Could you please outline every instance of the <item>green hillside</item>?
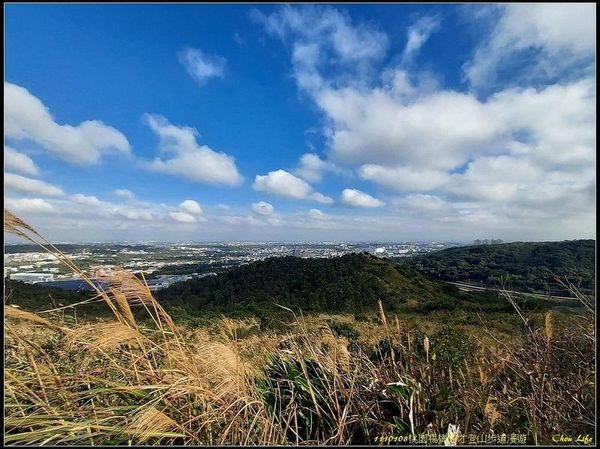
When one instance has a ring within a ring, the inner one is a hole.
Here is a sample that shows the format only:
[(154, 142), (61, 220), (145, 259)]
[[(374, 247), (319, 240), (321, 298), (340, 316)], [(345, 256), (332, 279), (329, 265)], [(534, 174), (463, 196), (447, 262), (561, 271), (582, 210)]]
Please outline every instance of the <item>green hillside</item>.
[(403, 263), (430, 277), (448, 281), (461, 281), (472, 282), (494, 287), (506, 282), (507, 288), (520, 291), (567, 294), (557, 281), (555, 276), (568, 280), (587, 293), (595, 290), (595, 240), (576, 240), (557, 242), (521, 242), (492, 245), (483, 245), (452, 248), (407, 260)]
[(386, 310), (393, 311), (409, 310), (426, 312), (432, 310), (463, 308), (504, 309), (508, 305), (496, 295), (488, 293), (463, 293), (453, 286), (429, 279), (409, 267), (400, 265), (392, 261), (365, 254), (352, 254), (330, 259), (303, 259), (294, 257), (272, 258), (239, 267), (217, 275), (179, 283), (157, 293), (157, 298), (171, 305), (180, 305), (191, 311), (218, 311), (244, 310), (254, 313), (277, 310), (277, 304), (308, 312), (356, 312), (371, 311), (377, 309), (377, 301), (381, 299)]

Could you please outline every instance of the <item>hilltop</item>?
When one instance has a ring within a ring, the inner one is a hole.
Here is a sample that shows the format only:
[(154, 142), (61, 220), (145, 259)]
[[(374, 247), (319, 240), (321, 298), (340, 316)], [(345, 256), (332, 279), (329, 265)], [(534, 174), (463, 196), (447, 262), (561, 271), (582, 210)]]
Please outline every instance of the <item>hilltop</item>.
[(583, 291), (589, 293), (595, 290), (595, 240), (575, 240), (558, 242), (520, 242), (490, 245), (482, 245), (451, 248), (406, 260), (402, 263), (432, 278), (448, 281), (459, 281), (479, 283), (485, 286), (496, 287), (505, 282), (507, 288), (521, 291), (560, 294), (568, 294), (556, 279), (556, 275), (563, 280), (567, 279)]
[(179, 283), (157, 293), (157, 298), (170, 305), (177, 304), (191, 311), (232, 310), (244, 310), (259, 314), (267, 310), (276, 310), (276, 304), (308, 312), (348, 312), (352, 313), (376, 310), (377, 300), (381, 300), (387, 311), (426, 311), (461, 307), (490, 308), (497, 310), (507, 305), (496, 294), (484, 293), (465, 293), (450, 285), (430, 279), (409, 267), (398, 264), (388, 259), (383, 259), (364, 253), (325, 259), (305, 259), (294, 257), (271, 258), (238, 267), (216, 275)]

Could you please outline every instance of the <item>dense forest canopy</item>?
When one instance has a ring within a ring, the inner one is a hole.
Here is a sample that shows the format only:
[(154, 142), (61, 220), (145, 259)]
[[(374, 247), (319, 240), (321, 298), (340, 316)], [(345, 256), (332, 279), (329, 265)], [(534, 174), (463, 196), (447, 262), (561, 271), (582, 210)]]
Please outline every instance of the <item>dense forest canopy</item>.
[(595, 290), (595, 240), (575, 240), (559, 242), (523, 242), (450, 248), (411, 259), (405, 259), (403, 263), (430, 277), (443, 280), (473, 282), (492, 287), (504, 285), (509, 289), (520, 291), (562, 294), (568, 294), (556, 279), (557, 276), (572, 283), (587, 293)]
[(506, 302), (493, 293), (468, 293), (459, 291), (456, 287), (428, 278), (409, 267), (363, 253), (327, 259), (305, 259), (294, 257), (271, 258), (235, 268), (215, 276), (196, 279), (176, 284), (157, 293), (158, 299), (172, 305), (177, 304), (189, 310), (221, 310), (244, 309), (255, 312), (275, 309), (277, 304), (309, 312), (362, 312), (376, 310), (378, 300), (382, 301), (386, 310), (425, 311), (458, 308), (490, 308), (498, 310), (506, 307)]

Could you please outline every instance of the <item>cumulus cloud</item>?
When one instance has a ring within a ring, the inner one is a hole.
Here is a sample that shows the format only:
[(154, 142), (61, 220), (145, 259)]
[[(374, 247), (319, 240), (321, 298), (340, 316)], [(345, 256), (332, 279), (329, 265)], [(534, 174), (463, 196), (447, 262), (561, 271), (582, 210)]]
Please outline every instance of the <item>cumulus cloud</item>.
[(223, 153), (219, 153), (214, 151), (206, 145), (199, 146), (196, 139), (198, 134), (196, 129), (184, 126), (180, 127), (170, 124), (167, 119), (158, 115), (146, 114), (145, 119), (154, 133), (159, 136), (161, 152), (170, 158), (157, 158), (147, 164), (148, 168), (153, 171), (184, 177), (195, 182), (211, 184), (222, 184), (230, 186), (239, 185), (242, 181), (242, 177), (239, 173), (233, 157)]
[(134, 199), (135, 197), (134, 193), (127, 189), (115, 189), (113, 193), (119, 197), (127, 199)]
[(321, 210), (317, 209), (310, 209), (308, 213), (308, 215), (311, 219), (316, 220), (325, 220), (328, 218), (327, 217)]
[(365, 164), (359, 168), (359, 176), (363, 179), (371, 181), (394, 190), (405, 191), (426, 191), (435, 189), (446, 184), (450, 177), (446, 171), (429, 169), (421, 167), (417, 168), (408, 166), (394, 166), (388, 167), (375, 164)]
[(142, 209), (135, 209), (131, 208), (117, 207), (113, 213), (121, 217), (134, 221), (150, 221), (154, 219), (154, 215), (150, 211)]
[(97, 120), (87, 120), (76, 126), (68, 125), (59, 125), (54, 119), (45, 105), (25, 88), (5, 81), (4, 86), (4, 116), (5, 138), (16, 140), (30, 140), (41, 146), (51, 153), (70, 163), (80, 165), (88, 165), (97, 163), (103, 153), (113, 152), (127, 154), (131, 151), (129, 142), (121, 132)]
[(415, 210), (421, 212), (436, 212), (446, 210), (452, 207), (452, 205), (438, 196), (426, 194), (411, 194), (404, 197), (396, 198), (393, 202), (395, 206), (410, 210)]
[(322, 194), (318, 192), (312, 194), (309, 198), (323, 204), (333, 204), (334, 200), (330, 197)]
[(339, 173), (341, 170), (330, 161), (322, 160), (317, 154), (311, 153), (305, 153), (300, 158), (298, 167), (295, 171), (295, 174), (310, 182), (317, 182), (321, 181), (325, 172), (330, 172)]
[(404, 188), (401, 178), (410, 175), (410, 171), (421, 172), (427, 180), (415, 181), (416, 190), (425, 190), (443, 182), (447, 174), (476, 158), (502, 154), (529, 154), (542, 166), (554, 165), (583, 166), (595, 162), (595, 82), (586, 78), (567, 84), (558, 84), (539, 89), (527, 88), (513, 88), (496, 93), (486, 100), (479, 100), (473, 94), (441, 90), (423, 95), (408, 103), (394, 95), (389, 87), (363, 91), (350, 88), (324, 91), (316, 98), (329, 120), (330, 151), (333, 158), (349, 164), (364, 164), (360, 172), (362, 177), (393, 187)]
[(194, 223), (198, 220), (195, 219), (197, 218), (192, 215), (186, 212), (176, 211), (172, 212), (170, 212), (169, 215), (173, 220), (182, 223)]
[(93, 206), (97, 206), (101, 204), (97, 197), (93, 196), (87, 196), (79, 193), (74, 195), (70, 197), (74, 202), (85, 205)]
[(182, 209), (186, 212), (187, 212), (194, 215), (201, 215), (203, 212), (202, 208), (199, 203), (194, 200), (189, 200), (189, 199), (184, 201), (178, 206)]
[(543, 173), (541, 169), (525, 159), (506, 156), (480, 158), (470, 163), (464, 173), (453, 175), (449, 190), (457, 194), (462, 198), (471, 199), (480, 199), (490, 201), (504, 201), (513, 199), (520, 191), (536, 184), (541, 180)]
[(23, 192), (32, 193), (47, 196), (54, 196), (63, 195), (64, 191), (59, 187), (52, 185), (40, 180), (34, 179), (19, 175), (10, 173), (5, 173), (4, 182), (5, 188), (11, 190), (15, 190)]
[(260, 215), (272, 215), (274, 212), (274, 207), (270, 204), (264, 201), (259, 201), (259, 202), (251, 204), (251, 209), (253, 213)]
[(316, 101), (331, 122), (327, 130), (332, 158), (350, 164), (364, 163), (424, 166), (440, 169), (450, 169), (463, 163), (472, 152), (486, 148), (501, 131), (498, 127), (489, 110), (472, 95), (447, 91), (441, 91), (427, 95), (414, 102), (406, 103), (392, 92), (389, 86), (366, 91), (352, 88), (338, 89), (326, 89), (317, 95)]
[(385, 203), (359, 190), (355, 189), (350, 189), (348, 188), (343, 190), (341, 197), (341, 203), (348, 206), (355, 207), (360, 207), (371, 208), (380, 207), (385, 205)]
[(26, 175), (37, 176), (39, 172), (38, 168), (30, 157), (20, 152), (9, 146), (4, 146), (4, 157), (5, 169), (13, 170)]
[(480, 88), (494, 82), (497, 78), (498, 72), (504, 67), (508, 67), (512, 70), (521, 69), (518, 73), (526, 77), (546, 78), (558, 75), (566, 69), (572, 70), (583, 62), (593, 66), (596, 41), (596, 4), (507, 4), (491, 6), (499, 18), (489, 38), (478, 47), (472, 60), (465, 65), (465, 74), (472, 86)]
[[(446, 89), (436, 75), (413, 68), (414, 56), (439, 25), (436, 18), (421, 19), (407, 29), (407, 43), (400, 66), (382, 66), (387, 39), (370, 24), (352, 23), (344, 12), (329, 13), (340, 22), (326, 18), (325, 9), (282, 7), (271, 15), (256, 14), (268, 33), (279, 38), (290, 48), (292, 68), (299, 90), (309, 95), (323, 114), (323, 133), (326, 137), (327, 159), (315, 155), (303, 156), (295, 174), (313, 182), (321, 179), (328, 163), (355, 170), (360, 178), (406, 195), (394, 201), (413, 219), (426, 216), (447, 230), (497, 226), (506, 230), (545, 229), (558, 235), (564, 226), (580, 230), (593, 219), (595, 182), (595, 80), (590, 71), (595, 45), (595, 6), (583, 6), (576, 10), (550, 5), (496, 5), (484, 9), (501, 14), (492, 36), (484, 36), (469, 69), (490, 75), (501, 67), (508, 67), (503, 75), (504, 87), (492, 82), (485, 84), (492, 90), (484, 96), (477, 91), (476, 74), (468, 90)], [(337, 28), (326, 24), (338, 23), (351, 36), (368, 33), (371, 52), (356, 53), (352, 63), (339, 56), (333, 43)], [(356, 204), (359, 197), (349, 188), (343, 204)], [(523, 56), (519, 70), (512, 70), (519, 55)], [(584, 8), (588, 11), (586, 18), (581, 17)]]
[(9, 209), (18, 213), (50, 213), (55, 212), (54, 207), (47, 201), (43, 199), (39, 198), (29, 199), (31, 198), (5, 198), (5, 207)]
[(304, 180), (293, 175), (285, 170), (279, 169), (279, 170), (268, 172), (268, 175), (257, 175), (254, 182), (253, 187), (255, 190), (265, 192), (277, 196), (300, 200), (304, 200), (311, 199), (322, 203), (329, 204), (333, 202), (331, 198), (317, 192), (314, 192), (312, 187)]
[(200, 49), (188, 48), (178, 53), (179, 60), (184, 66), (189, 75), (196, 81), (198, 85), (203, 86), (211, 78), (224, 76), (224, 68), (227, 61), (222, 56), (206, 55)]

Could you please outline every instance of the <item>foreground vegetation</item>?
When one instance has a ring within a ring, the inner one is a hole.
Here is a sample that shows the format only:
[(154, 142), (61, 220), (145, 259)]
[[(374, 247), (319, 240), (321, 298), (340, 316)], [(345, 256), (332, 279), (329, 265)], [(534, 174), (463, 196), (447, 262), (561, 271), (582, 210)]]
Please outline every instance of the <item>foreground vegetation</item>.
[[(451, 310), (432, 311), (425, 319), (421, 313), (393, 313), (377, 302), (377, 314), (370, 310), (360, 314), (316, 313), (305, 316), (291, 309), (282, 309), (288, 317), (280, 329), (264, 329), (258, 319), (220, 317), (201, 327), (178, 326), (141, 280), (124, 271), (114, 271), (108, 279), (110, 288), (96, 291), (94, 301), (101, 301), (112, 316), (81, 322), (73, 308), (56, 307), (49, 311), (34, 313), (11, 305), (5, 306), (5, 441), (9, 444), (363, 444), (374, 444), (378, 436), (399, 435), (445, 434), (449, 424), (458, 425), (462, 434), (524, 435), (527, 443), (550, 443), (553, 434), (594, 434), (595, 386), (595, 305), (589, 298), (574, 290), (582, 304), (581, 313), (553, 312), (527, 313), (505, 297), (514, 312), (479, 313)], [(40, 243), (76, 271), (77, 267), (23, 222), (5, 211), (5, 229)]]

